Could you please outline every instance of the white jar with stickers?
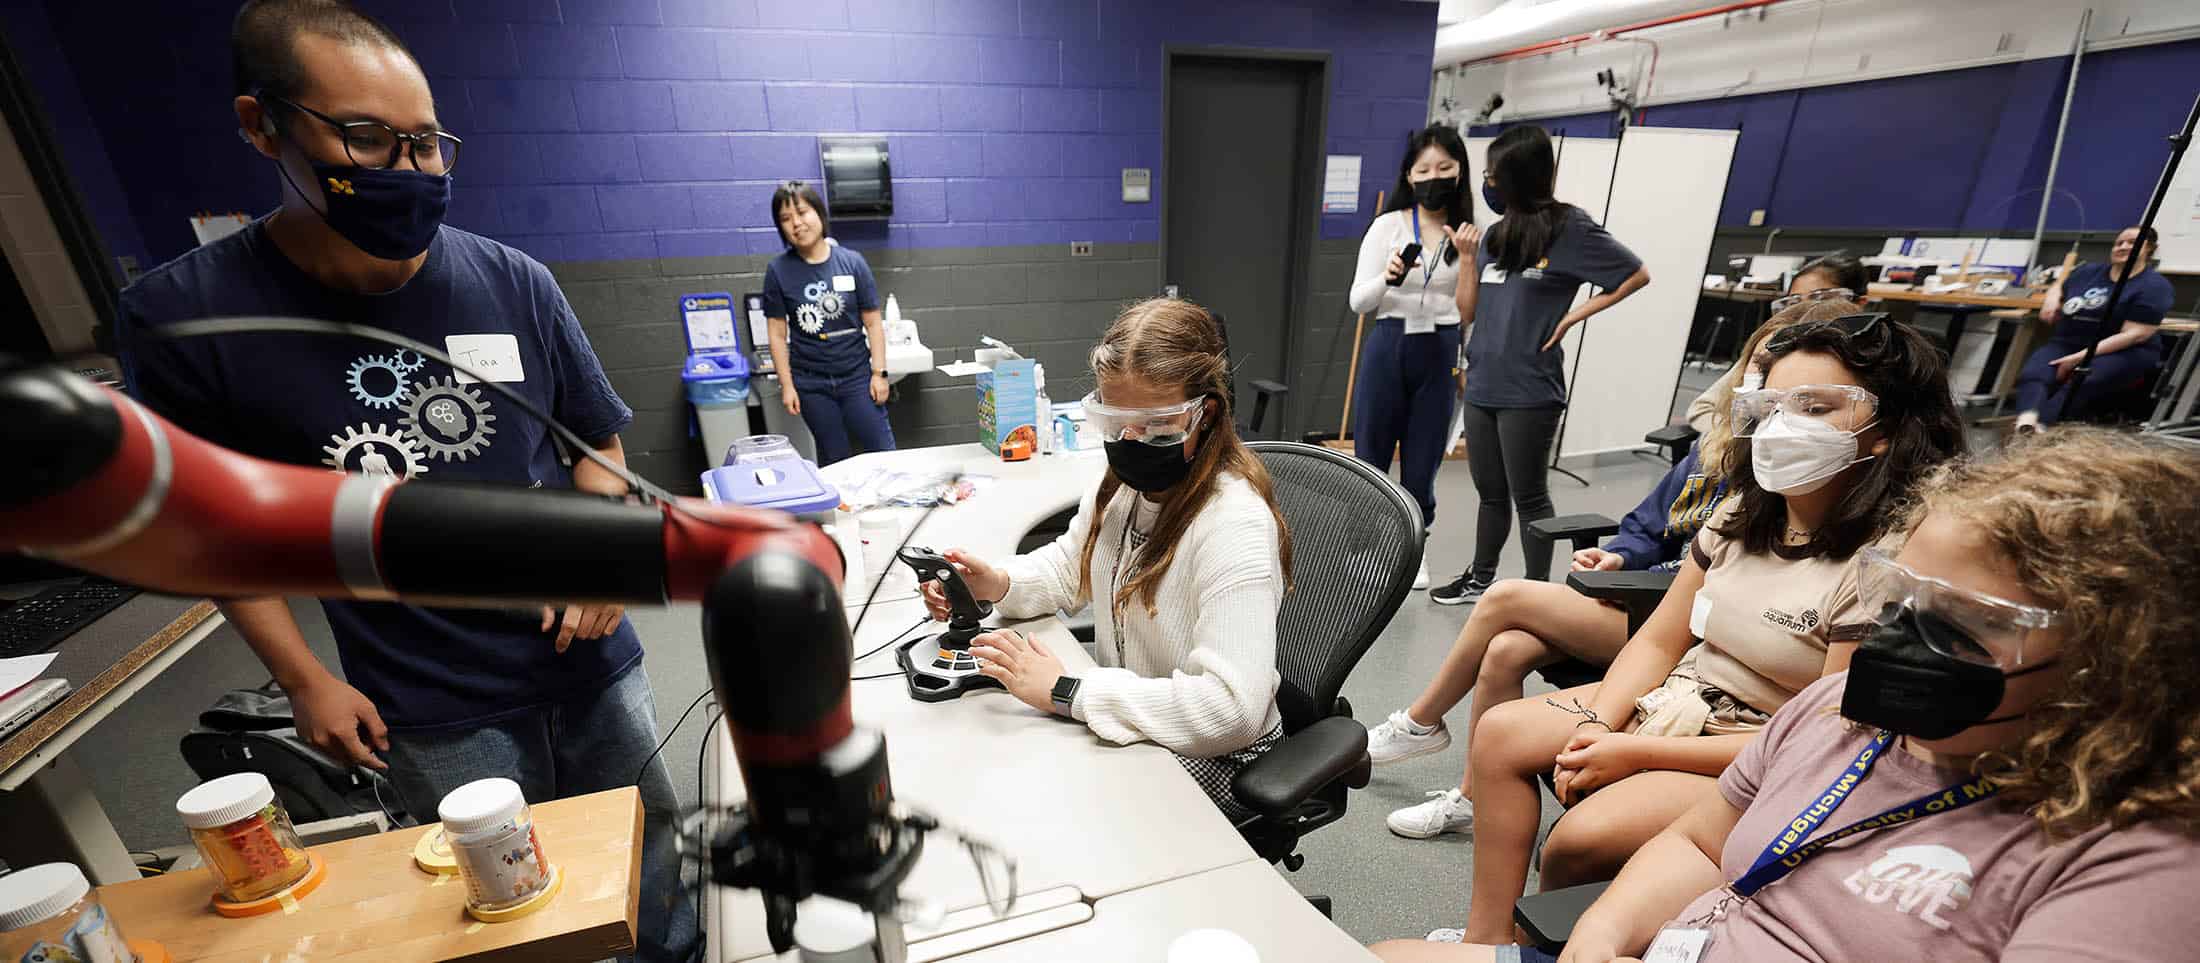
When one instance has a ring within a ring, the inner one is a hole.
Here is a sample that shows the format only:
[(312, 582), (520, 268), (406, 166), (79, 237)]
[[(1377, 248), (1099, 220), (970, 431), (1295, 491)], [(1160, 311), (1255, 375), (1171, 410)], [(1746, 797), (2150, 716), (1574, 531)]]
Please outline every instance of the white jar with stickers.
[(467, 888), (467, 910), (475, 916), (495, 923), (494, 915), (518, 910), (547, 893), (557, 880), (554, 868), (543, 856), (529, 808), (516, 781), (499, 777), (477, 780), (455, 789), (441, 800), (437, 809), (451, 850)]
[[(85, 963), (136, 963), (141, 957), (127, 942), (79, 867), (68, 863), (47, 863), (0, 876), (0, 962), (73, 960)], [(166, 960), (166, 953), (157, 953), (157, 958)]]

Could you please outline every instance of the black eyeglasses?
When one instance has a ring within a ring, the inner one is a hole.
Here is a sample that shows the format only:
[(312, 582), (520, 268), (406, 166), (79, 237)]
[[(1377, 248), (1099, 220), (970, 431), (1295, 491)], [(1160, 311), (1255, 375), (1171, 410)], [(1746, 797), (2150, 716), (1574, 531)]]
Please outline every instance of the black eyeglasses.
[(261, 94), (259, 99), (275, 102), (309, 116), (327, 125), (339, 134), (349, 158), (354, 165), (369, 169), (386, 169), (396, 165), (401, 151), (409, 155), (418, 171), (447, 176), (454, 167), (461, 141), (457, 136), (440, 130), (417, 133), (403, 132), (378, 121), (340, 121), (287, 99)]
[(1766, 352), (1777, 353), (1785, 351), (1799, 338), (1806, 334), (1824, 330), (1838, 331), (1845, 338), (1855, 338), (1877, 328), (1880, 322), (1888, 318), (1888, 314), (1883, 312), (1853, 314), (1835, 318), (1798, 324), (1773, 334), (1762, 347)]

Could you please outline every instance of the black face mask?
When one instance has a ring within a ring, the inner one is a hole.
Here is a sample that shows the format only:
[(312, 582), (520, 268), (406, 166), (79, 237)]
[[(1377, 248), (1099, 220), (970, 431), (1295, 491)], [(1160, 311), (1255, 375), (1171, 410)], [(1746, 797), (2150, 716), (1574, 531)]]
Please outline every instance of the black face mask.
[(1481, 195), (1486, 205), (1493, 215), (1502, 216), (1505, 209), (1505, 205), (1501, 196), (1491, 184), (1485, 182), (1481, 189)]
[(2021, 718), (2024, 713), (1992, 717), (2005, 695), (2005, 681), (2052, 666), (2053, 659), (2009, 673), (1942, 654), (1925, 642), (1926, 632), (1945, 639), (1963, 636), (1962, 631), (1943, 619), (1904, 606), (1861, 645), (1851, 661), (1840, 711), (1844, 717), (1859, 723), (1923, 740), (1946, 739), (1973, 727)]
[(1191, 464), (1186, 455), (1184, 442), (1158, 446), (1136, 441), (1107, 441), (1103, 446), (1108, 464), (1123, 484), (1141, 493), (1154, 494), (1169, 490), (1189, 475)]
[(1412, 186), (1417, 203), (1421, 208), (1433, 211), (1446, 211), (1458, 192), (1459, 182), (1457, 177), (1444, 177), (1413, 182)]

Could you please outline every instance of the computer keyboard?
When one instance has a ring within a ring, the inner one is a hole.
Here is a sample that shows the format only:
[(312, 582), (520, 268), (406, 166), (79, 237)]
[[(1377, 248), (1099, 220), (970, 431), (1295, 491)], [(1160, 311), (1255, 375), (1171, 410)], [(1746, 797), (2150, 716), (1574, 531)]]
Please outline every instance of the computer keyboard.
[(119, 606), (138, 594), (138, 589), (95, 578), (83, 578), (51, 586), (0, 611), (0, 658), (37, 654), (52, 648), (80, 628)]

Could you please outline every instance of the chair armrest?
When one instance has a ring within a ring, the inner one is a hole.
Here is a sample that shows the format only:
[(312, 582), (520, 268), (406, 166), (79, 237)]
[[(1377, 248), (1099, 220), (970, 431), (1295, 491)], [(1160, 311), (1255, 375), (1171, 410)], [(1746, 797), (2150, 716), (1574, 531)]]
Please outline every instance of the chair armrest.
[(1290, 389), (1285, 385), (1275, 381), (1263, 379), (1257, 379), (1248, 383), (1257, 393), (1275, 395), (1287, 394)]
[(1528, 936), (1535, 947), (1545, 952), (1555, 954), (1562, 950), (1569, 939), (1574, 924), (1610, 885), (1609, 881), (1581, 885), (1526, 896), (1516, 902), (1514, 916), (1516, 923)]
[(1665, 426), (1647, 433), (1644, 438), (1647, 443), (1669, 446), (1690, 444), (1700, 435), (1696, 429), (1684, 422)]
[(1262, 755), (1236, 775), (1232, 789), (1240, 802), (1254, 812), (1272, 818), (1282, 818), (1338, 778), (1355, 774), (1364, 786), (1368, 773), (1367, 729), (1350, 717), (1334, 716), (1315, 722)]
[(1591, 513), (1548, 517), (1531, 522), (1528, 527), (1530, 535), (1552, 542), (1562, 539), (1572, 540), (1578, 548), (1590, 546), (1580, 543), (1615, 534), (1619, 530), (1620, 524), (1606, 516)]
[(1617, 602), (1631, 609), (1641, 604), (1654, 608), (1671, 585), (1675, 573), (1643, 570), (1622, 570), (1618, 571), (1574, 571), (1568, 573), (1567, 584), (1576, 591), (1591, 598)]

